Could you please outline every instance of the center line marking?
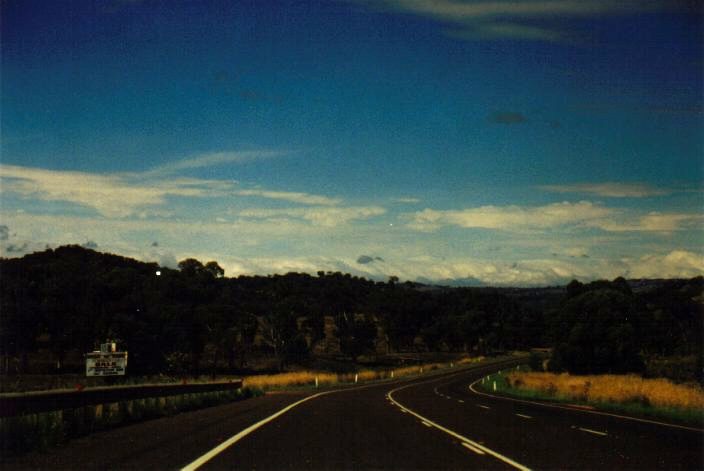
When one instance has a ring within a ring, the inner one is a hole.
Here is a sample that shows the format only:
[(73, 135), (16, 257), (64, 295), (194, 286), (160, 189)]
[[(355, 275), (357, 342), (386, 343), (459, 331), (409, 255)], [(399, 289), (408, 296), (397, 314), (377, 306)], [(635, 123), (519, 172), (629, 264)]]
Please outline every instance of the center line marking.
[(581, 428), (580, 426), (579, 430), (601, 436), (605, 436), (609, 435), (607, 433), (594, 430), (586, 428)]
[(464, 443), (463, 441), (462, 446), (463, 446), (476, 453), (480, 455), (486, 455), (484, 454), (486, 453), (481, 450), (468, 443)]
[(514, 415), (527, 419), (532, 419), (532, 417), (527, 415), (517, 413)]

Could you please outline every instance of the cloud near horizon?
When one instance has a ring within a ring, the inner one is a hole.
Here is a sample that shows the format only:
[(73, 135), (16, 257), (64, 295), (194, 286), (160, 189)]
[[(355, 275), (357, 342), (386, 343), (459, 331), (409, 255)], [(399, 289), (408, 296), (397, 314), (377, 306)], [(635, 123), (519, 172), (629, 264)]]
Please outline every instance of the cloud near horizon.
[(519, 232), (524, 231), (539, 231), (564, 227), (593, 228), (609, 232), (653, 232), (668, 233), (689, 228), (701, 229), (704, 216), (699, 214), (653, 212), (643, 215), (621, 208), (611, 208), (585, 201), (576, 203), (564, 202), (532, 207), (512, 205), (508, 206), (485, 206), (460, 210), (439, 210), (427, 209), (410, 215), (411, 219), (407, 226), (412, 229), (423, 232), (431, 232), (446, 226), (456, 226), (464, 228), (490, 229)]
[(458, 226), (464, 228), (473, 228), (511, 230), (527, 230), (542, 229), (570, 224), (582, 224), (600, 220), (614, 214), (614, 210), (585, 201), (577, 203), (561, 202), (538, 207), (529, 207), (513, 205), (507, 206), (485, 206), (460, 210), (438, 210), (428, 209), (412, 214), (412, 221), (407, 225), (413, 229), (421, 231), (433, 231), (444, 226)]
[(642, 198), (654, 196), (664, 196), (672, 193), (673, 191), (655, 187), (642, 183), (633, 183), (606, 182), (602, 183), (582, 183), (559, 185), (545, 185), (537, 186), (538, 189), (549, 192), (560, 193), (570, 193), (589, 194), (598, 196), (618, 198)]

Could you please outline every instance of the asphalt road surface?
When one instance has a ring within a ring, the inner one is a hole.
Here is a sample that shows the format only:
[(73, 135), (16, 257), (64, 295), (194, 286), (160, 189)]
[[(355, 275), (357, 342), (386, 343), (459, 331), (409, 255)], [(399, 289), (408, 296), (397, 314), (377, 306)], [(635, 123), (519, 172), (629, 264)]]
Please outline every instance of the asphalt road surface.
[(471, 384), (500, 366), (483, 366), (415, 379), (329, 392), (313, 397), (307, 393), (277, 394), (121, 428), (70, 442), (65, 447), (46, 453), (34, 453), (17, 460), (0, 463), (3, 469), (222, 469), (400, 469), (704, 469), (704, 431), (631, 420), (581, 410), (550, 407), (480, 395), (469, 389)]

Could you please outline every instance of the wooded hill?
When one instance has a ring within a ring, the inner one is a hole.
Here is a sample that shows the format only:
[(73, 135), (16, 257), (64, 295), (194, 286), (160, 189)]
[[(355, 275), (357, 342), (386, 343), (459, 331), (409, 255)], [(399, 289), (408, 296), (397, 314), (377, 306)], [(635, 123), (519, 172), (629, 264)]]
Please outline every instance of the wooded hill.
[[(249, 358), (267, 356), (277, 359), (279, 368), (325, 354), (346, 355), (350, 360), (393, 352), (448, 351), (488, 354), (497, 351), (554, 346), (552, 367), (577, 372), (642, 371), (648, 358), (691, 357), (701, 376), (703, 277), (686, 280), (664, 280), (654, 283), (630, 283), (622, 278), (585, 284), (574, 281), (564, 288), (445, 288), (399, 282), (393, 276), (385, 283), (338, 273), (226, 277), (217, 262), (181, 261), (177, 270), (76, 246), (66, 246), (13, 259), (0, 259), (0, 350), (3, 373), (65, 371), (65, 359), (93, 350), (101, 341), (114, 340), (130, 354), (129, 374), (223, 372), (242, 368)], [(38, 365), (32, 358), (51, 358), (51, 367)]]

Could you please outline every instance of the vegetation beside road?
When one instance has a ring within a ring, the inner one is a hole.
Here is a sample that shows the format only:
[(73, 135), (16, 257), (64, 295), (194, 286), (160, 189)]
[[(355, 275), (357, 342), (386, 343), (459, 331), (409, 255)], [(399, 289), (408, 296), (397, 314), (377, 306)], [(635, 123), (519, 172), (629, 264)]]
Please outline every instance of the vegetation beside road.
[(636, 375), (575, 375), (528, 371), (524, 370), (507, 370), (491, 375), (478, 383), (479, 388), (487, 392), (516, 397), (531, 400), (542, 400), (580, 405), (615, 412), (681, 422), (701, 427), (704, 423), (704, 389), (696, 384), (676, 384), (665, 378), (643, 378)]
[(435, 370), (451, 368), (458, 366), (481, 362), (485, 357), (462, 358), (455, 362), (443, 363), (430, 363), (385, 370), (374, 370), (366, 369), (351, 373), (337, 373), (318, 371), (300, 371), (266, 375), (258, 375), (244, 377), (244, 385), (264, 390), (299, 387), (315, 386), (317, 381), (317, 385), (321, 387), (361, 382), (398, 378), (416, 375)]

